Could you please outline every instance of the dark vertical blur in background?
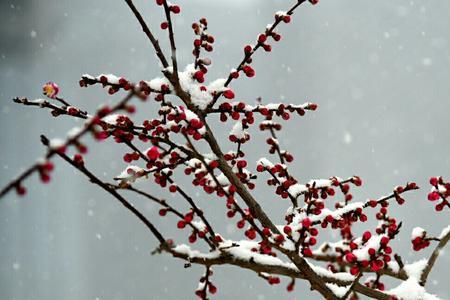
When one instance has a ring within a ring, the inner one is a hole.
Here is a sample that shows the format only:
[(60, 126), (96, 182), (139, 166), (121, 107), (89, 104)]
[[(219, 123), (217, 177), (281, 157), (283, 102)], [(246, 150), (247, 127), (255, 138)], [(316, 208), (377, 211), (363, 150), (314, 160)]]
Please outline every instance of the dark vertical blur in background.
[[(448, 224), (448, 215), (434, 215), (433, 207), (426, 199), (428, 177), (435, 175), (450, 177), (449, 125), (450, 95), (449, 2), (425, 0), (372, 1), (324, 0), (316, 7), (306, 4), (300, 8), (290, 24), (281, 26), (282, 41), (273, 46), (273, 53), (257, 53), (255, 60), (256, 78), (237, 81), (233, 86), (239, 98), (251, 102), (261, 95), (265, 103), (283, 100), (299, 104), (310, 100), (319, 103), (319, 111), (289, 122), (280, 138), (283, 145), (296, 155), (294, 174), (302, 180), (359, 174), (366, 184), (354, 194), (358, 200), (386, 195), (397, 185), (414, 180), (425, 189), (407, 196), (406, 206), (392, 209), (404, 223), (403, 234), (395, 246), (411, 262), (428, 253), (412, 253), (409, 240), (410, 230), (417, 225), (435, 233)], [(191, 299), (203, 269), (196, 267), (184, 270), (183, 263), (165, 256), (150, 256), (155, 242), (142, 225), (112, 199), (90, 184), (61, 161), (57, 161), (55, 179), (47, 186), (42, 186), (35, 177), (26, 183), (30, 193), (22, 200), (12, 194), (0, 201), (0, 298), (13, 300), (38, 299)], [(135, 81), (159, 76), (159, 67), (150, 46), (124, 1), (50, 0), (28, 1), (2, 0), (0, 6), (0, 180), (1, 187), (45, 152), (39, 141), (39, 134), (44, 133), (51, 137), (64, 137), (66, 132), (80, 123), (65, 117), (54, 119), (45, 111), (16, 106), (10, 101), (14, 96), (40, 97), (42, 84), (50, 80), (57, 81), (64, 97), (91, 111), (104, 102), (118, 100), (97, 87), (78, 89), (80, 74), (112, 73), (125, 76)], [(225, 76), (241, 59), (243, 46), (250, 41), (272, 20), (274, 12), (285, 9), (295, 1), (267, 0), (235, 0), (219, 1), (181, 1), (182, 14), (176, 17), (176, 30), (181, 66), (191, 62), (192, 33), (189, 24), (205, 15), (217, 40), (208, 79)], [(214, 280), (220, 288), (216, 299), (318, 299), (318, 294), (310, 295), (306, 283), (300, 283), (294, 293), (288, 294), (283, 286), (269, 286), (253, 273), (229, 267), (215, 268)], [(100, 144), (89, 142), (92, 151), (102, 154), (87, 156), (87, 162), (102, 178), (110, 179), (125, 167), (121, 159), (124, 149), (110, 143)], [(243, 238), (233, 224), (227, 225), (222, 204), (203, 196), (196, 188), (192, 193), (222, 231), (234, 238)], [(444, 276), (448, 275), (449, 255), (443, 255), (433, 273), (429, 289), (444, 299), (450, 299), (450, 289)], [(166, 46), (168, 42), (159, 28), (163, 15), (152, 1), (135, 0), (137, 5)], [(258, 194), (259, 201), (280, 224), (288, 203), (278, 199), (268, 190)], [(159, 220), (154, 206), (132, 197), (133, 201), (170, 236), (177, 236), (174, 219)], [(139, 106), (138, 120), (155, 113), (155, 106), (148, 104)], [(264, 154), (263, 147), (254, 144), (247, 147), (255, 154), (254, 161)], [(141, 187), (161, 196), (165, 193), (149, 183), (140, 183)], [(265, 136), (255, 133), (253, 140), (262, 145)], [(229, 129), (229, 125), (215, 127), (222, 132)], [(373, 229), (373, 221), (366, 226)], [(170, 199), (176, 203), (182, 199)]]

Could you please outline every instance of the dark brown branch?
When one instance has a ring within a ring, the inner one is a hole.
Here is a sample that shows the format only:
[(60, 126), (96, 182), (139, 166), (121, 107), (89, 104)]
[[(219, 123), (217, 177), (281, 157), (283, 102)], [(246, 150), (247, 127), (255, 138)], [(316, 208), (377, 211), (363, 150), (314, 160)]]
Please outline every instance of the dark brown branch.
[[(183, 189), (181, 189), (177, 184), (176, 186), (177, 192), (185, 198), (185, 199), (191, 206), (194, 211), (197, 215), (203, 222), (207, 228), (209, 233), (212, 237), (211, 241), (215, 244), (216, 243), (214, 239), (215, 235), (215, 233), (212, 227), (204, 215), (203, 211), (198, 207), (190, 196), (185, 193)], [(137, 152), (142, 159), (149, 163), (151, 161), (147, 158), (148, 157), (141, 152), (137, 147), (130, 142), (126, 142), (126, 143), (133, 151)], [(173, 184), (175, 182), (171, 179), (172, 178), (168, 176), (166, 177), (169, 183)]]
[[(40, 169), (40, 164), (36, 163), (30, 167), (15, 179), (13, 180), (6, 186), (0, 191), (0, 198), (1, 198), (14, 188), (18, 186), (21, 182)], [(70, 138), (64, 143), (64, 147), (70, 146), (75, 143), (83, 136), (87, 133), (91, 131), (91, 129), (97, 124), (93, 121), (90, 121), (79, 133), (74, 136)], [(110, 110), (110, 114), (118, 110), (123, 108), (124, 106), (135, 94), (134, 92), (131, 92)], [(54, 155), (58, 153), (59, 149), (50, 148), (45, 156), (46, 161), (47, 160), (54, 156)]]
[(74, 117), (83, 119), (87, 119), (89, 117), (88, 116), (87, 112), (82, 111), (78, 109), (76, 114), (69, 114), (67, 110), (67, 107), (61, 107), (53, 104), (46, 100), (40, 102), (27, 100), (29, 99), (25, 97), (21, 98), (18, 97), (13, 99), (14, 102), (18, 104), (22, 104), (26, 106), (35, 106), (35, 107), (51, 109), (51, 114), (56, 117), (60, 115), (68, 115)]
[[(253, 48), (251, 52), (245, 54), (244, 57), (236, 69), (238, 71), (242, 70), (243, 67), (252, 56), (263, 44), (258, 42)], [(273, 33), (276, 27), (281, 23), (282, 19), (283, 18), (276, 18), (275, 22), (273, 23), (271, 27), (266, 30), (265, 35), (269, 36)], [(303, 3), (307, 1), (305, 0), (298, 0), (296, 4), (295, 4), (287, 11), (287, 15), (292, 15), (297, 7), (298, 7)], [(212, 108), (222, 94), (223, 93), (217, 93), (213, 100), (208, 106), (208, 108)], [(233, 79), (232, 75), (230, 73), (224, 85), (225, 87), (229, 87), (228, 86)]]
[[(166, 200), (160, 199), (148, 193), (135, 188), (130, 185), (126, 186), (127, 187), (114, 186), (115, 189), (122, 189), (131, 191), (136, 193), (154, 202), (167, 209), (167, 211), (171, 212), (178, 217), (183, 220), (184, 219), (184, 215), (172, 206), (168, 204)], [(212, 249), (216, 248), (215, 247), (211, 242), (210, 240), (205, 237), (204, 240), (210, 247)], [(198, 230), (190, 221), (187, 225), (192, 228), (193, 231), (198, 232)]]
[(147, 25), (142, 16), (137, 9), (134, 4), (132, 0), (125, 0), (125, 1), (128, 5), (134, 14), (136, 18), (140, 24), (142, 28), (142, 29), (147, 36), (154, 48), (154, 49), (164, 68), (167, 68), (169, 65), (159, 45), (158, 41), (154, 36)]
[[(217, 257), (212, 258), (210, 257), (192, 257), (184, 253), (178, 252), (171, 248), (168, 252), (172, 254), (174, 257), (182, 259), (194, 264), (199, 264), (207, 266), (222, 265), (231, 265), (250, 270), (259, 273), (266, 273), (301, 279), (308, 280), (308, 276), (301, 272), (296, 268), (292, 268), (282, 265), (276, 265), (260, 263), (253, 260), (245, 260), (238, 257), (235, 257), (225, 251), (221, 251), (221, 254)], [(321, 280), (328, 283), (332, 283), (341, 286), (345, 286), (352, 285), (351, 290), (374, 299), (389, 300), (390, 296), (382, 292), (365, 286), (355, 281), (346, 281), (335, 278), (337, 277), (320, 275)]]
[[(119, 202), (136, 216), (151, 232), (156, 238), (163, 247), (167, 247), (167, 243), (165, 239), (155, 226), (138, 210), (114, 189), (110, 185), (106, 184), (88, 170), (82, 165), (78, 164), (62, 152), (58, 152), (57, 155), (64, 159), (67, 162), (75, 168), (84, 174), (92, 183), (97, 185), (103, 189), (116, 198)], [(41, 138), (42, 141), (45, 146), (49, 147), (49, 141), (46, 137), (42, 135)]]
[(171, 48), (171, 55), (173, 71), (173, 76), (175, 81), (179, 83), (178, 72), (178, 68), (176, 52), (176, 47), (174, 33), (173, 28), (173, 24), (171, 18), (171, 12), (166, 0), (163, 2), (165, 14), (168, 25), (169, 37)]

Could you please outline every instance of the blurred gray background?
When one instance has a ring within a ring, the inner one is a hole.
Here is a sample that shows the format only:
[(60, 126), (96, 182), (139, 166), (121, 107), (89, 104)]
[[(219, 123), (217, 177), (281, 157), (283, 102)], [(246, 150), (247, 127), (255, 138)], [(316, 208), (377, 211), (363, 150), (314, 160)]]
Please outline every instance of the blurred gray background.
[[(412, 253), (409, 238), (413, 226), (422, 226), (434, 234), (448, 224), (448, 213), (435, 214), (433, 206), (426, 200), (429, 176), (436, 175), (450, 176), (450, 135), (449, 126), (450, 94), (449, 1), (323, 0), (316, 7), (306, 4), (298, 10), (291, 24), (281, 26), (282, 41), (274, 46), (271, 54), (260, 52), (255, 57), (256, 77), (250, 80), (239, 80), (233, 86), (238, 98), (252, 103), (260, 95), (265, 103), (283, 100), (299, 104), (311, 100), (319, 103), (319, 111), (289, 122), (281, 136), (282, 144), (296, 155), (294, 174), (300, 179), (360, 175), (366, 184), (355, 192), (357, 201), (388, 194), (394, 186), (415, 180), (423, 189), (407, 196), (407, 205), (392, 210), (405, 225), (401, 238), (393, 246), (410, 262), (430, 252)], [(48, 186), (40, 185), (35, 177), (25, 183), (30, 192), (23, 200), (11, 194), (0, 201), (0, 298), (9, 300), (42, 299), (193, 299), (202, 268), (183, 269), (183, 262), (165, 256), (150, 256), (156, 242), (138, 221), (104, 192), (91, 185), (62, 161), (57, 160), (54, 179)], [(80, 74), (115, 73), (135, 81), (159, 76), (158, 65), (149, 44), (124, 1), (52, 0), (27, 1), (1, 0), (0, 12), (0, 186), (5, 184), (44, 153), (38, 135), (44, 133), (51, 137), (64, 137), (66, 131), (80, 123), (65, 117), (53, 119), (47, 111), (13, 105), (11, 99), (16, 96), (40, 97), (42, 84), (50, 80), (56, 81), (61, 89), (61, 94), (75, 104), (90, 110), (107, 101), (117, 101), (118, 97), (110, 97), (99, 87), (78, 89)], [(192, 35), (190, 23), (206, 15), (217, 41), (208, 80), (223, 76), (240, 61), (244, 44), (255, 40), (256, 35), (272, 20), (274, 12), (288, 8), (295, 1), (257, 0), (193, 0), (181, 2), (182, 14), (176, 17), (176, 30), (181, 66), (191, 62)], [(294, 293), (286, 293), (286, 280), (282, 285), (273, 287), (259, 279), (256, 274), (230, 267), (219, 267), (213, 278), (219, 289), (216, 299), (319, 299), (318, 294), (310, 294), (306, 283), (299, 283)], [(125, 149), (110, 142), (102, 144), (87, 142), (98, 154), (87, 156), (87, 164), (108, 181), (125, 167), (121, 157)], [(188, 188), (221, 231), (233, 238), (243, 238), (224, 216), (223, 202), (203, 196), (198, 189)], [(444, 299), (450, 299), (448, 280), (449, 256), (444, 254), (431, 275), (429, 290)], [(174, 219), (160, 219), (154, 206), (134, 196), (129, 198), (169, 235), (185, 242), (176, 228)], [(136, 0), (136, 4), (166, 47), (165, 33), (158, 29), (164, 15), (152, 1)], [(275, 198), (271, 190), (263, 188), (257, 195), (264, 208), (280, 222), (288, 203)], [(153, 104), (139, 106), (138, 120), (150, 116), (156, 111)], [(263, 155), (266, 148), (254, 144), (246, 148), (254, 153), (253, 162)], [(165, 192), (145, 181), (139, 186), (160, 196)], [(255, 132), (252, 142), (261, 144), (265, 137)], [(229, 131), (229, 125), (216, 127), (221, 133)], [(373, 222), (360, 229), (373, 229)], [(183, 202), (177, 198), (172, 203)]]

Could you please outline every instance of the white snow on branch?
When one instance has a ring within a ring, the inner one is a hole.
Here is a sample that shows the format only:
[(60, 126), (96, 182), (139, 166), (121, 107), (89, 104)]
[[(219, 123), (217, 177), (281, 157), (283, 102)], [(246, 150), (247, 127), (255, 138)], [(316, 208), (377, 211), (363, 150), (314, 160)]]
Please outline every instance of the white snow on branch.
[(168, 80), (167, 78), (161, 77), (157, 77), (159, 78), (155, 78), (149, 81), (144, 81), (144, 83), (148, 85), (150, 89), (156, 90), (158, 91), (162, 89), (160, 88), (164, 85), (168, 86), (170, 90), (173, 90), (173, 88), (171, 84)]
[(442, 230), (438, 238), (441, 239), (443, 239), (450, 231), (450, 225), (447, 226), (447, 227)]
[(119, 180), (124, 183), (130, 182), (131, 183), (135, 182), (137, 178), (144, 176), (145, 170), (140, 167), (132, 165), (129, 165), (119, 175), (114, 178), (115, 180)]
[(408, 277), (417, 279), (418, 280), (420, 279), (421, 275), (427, 264), (427, 259), (422, 259), (420, 260), (410, 264), (405, 265), (404, 268), (405, 271), (408, 276)]
[(333, 293), (334, 294), (339, 297), (344, 297), (351, 286), (339, 286), (335, 284), (331, 283), (326, 283), (326, 285)]
[(387, 294), (394, 295), (398, 298), (402, 300), (441, 300), (434, 295), (428, 294), (425, 289), (418, 283), (416, 279), (411, 278), (405, 281), (404, 281), (398, 286), (390, 290), (386, 291)]

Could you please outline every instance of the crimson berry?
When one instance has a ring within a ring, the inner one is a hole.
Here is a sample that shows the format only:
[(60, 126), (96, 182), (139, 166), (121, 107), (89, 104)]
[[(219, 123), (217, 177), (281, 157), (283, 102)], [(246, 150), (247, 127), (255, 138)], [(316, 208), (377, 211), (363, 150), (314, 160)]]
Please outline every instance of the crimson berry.
[(431, 177), (429, 182), (430, 182), (431, 185), (436, 186), (438, 185), (438, 178), (436, 177)]
[(188, 239), (189, 241), (189, 243), (195, 243), (197, 239), (197, 236), (195, 234), (191, 234)]
[(311, 249), (309, 248), (304, 248), (303, 251), (303, 255), (307, 257), (313, 256), (311, 255), (313, 254)]
[(179, 14), (181, 10), (179, 6), (177, 5), (172, 5), (171, 7), (170, 5), (170, 10), (175, 14)]
[(160, 26), (161, 28), (161, 29), (165, 30), (169, 27), (169, 23), (167, 22), (162, 22)]
[(240, 230), (241, 229), (245, 226), (245, 220), (241, 220), (237, 222), (237, 226)]
[(310, 219), (308, 218), (306, 218), (302, 220), (302, 225), (304, 228), (308, 228), (310, 227), (312, 223)]
[(234, 92), (231, 90), (227, 90), (223, 92), (224, 97), (228, 99), (233, 99), (235, 96)]
[(169, 191), (172, 193), (175, 193), (177, 190), (177, 186), (176, 185), (172, 185), (169, 187)]
[(178, 221), (177, 226), (177, 228), (181, 229), (185, 228), (186, 224), (187, 223), (183, 220), (179, 220), (181, 221)]
[(278, 277), (272, 277), (272, 276), (268, 278), (268, 280), (269, 284), (273, 285), (275, 284), (279, 284), (280, 282), (280, 278)]
[(359, 267), (357, 266), (353, 266), (350, 270), (351, 275), (355, 276), (356, 275), (360, 272)]
[(292, 233), (292, 229), (291, 227), (286, 225), (287, 226), (284, 226), (283, 230), (285, 234), (290, 235)]
[(431, 201), (435, 201), (439, 199), (440, 198), (440, 194), (436, 191), (429, 193), (428, 196), (428, 200)]
[(288, 23), (291, 21), (291, 16), (290, 15), (286, 15), (284, 16), (283, 17), (283, 22)]
[(267, 44), (264, 44), (263, 47), (266, 52), (271, 52), (272, 50), (272, 46)]
[(209, 282), (209, 286), (208, 289), (211, 294), (215, 294), (217, 291), (217, 287), (210, 283)]
[(148, 158), (153, 161), (154, 161), (159, 158), (159, 151), (157, 147), (155, 146), (154, 146), (148, 150), (146, 154), (147, 154)]
[(254, 229), (251, 229), (247, 230), (245, 234), (246, 234), (247, 237), (251, 240), (255, 239), (256, 237), (256, 231)]
[(367, 232), (364, 232), (362, 237), (364, 241), (368, 241), (371, 237), (371, 233), (369, 231), (365, 231)]
[(347, 262), (352, 263), (353, 263), (357, 261), (357, 258), (354, 254), (350, 252), (351, 253), (347, 253), (345, 257), (347, 261)]
[(230, 73), (231, 78), (236, 79), (239, 77), (239, 72), (238, 71), (234, 71)]
[(258, 37), (258, 41), (259, 43), (263, 43), (267, 40), (267, 36), (264, 34), (260, 34)]
[(245, 168), (247, 166), (247, 162), (244, 160), (239, 160), (237, 163), (237, 167), (240, 168)]
[(17, 186), (16, 187), (16, 191), (19, 196), (24, 196), (26, 194), (27, 190), (24, 186), (20, 185), (19, 185)]

